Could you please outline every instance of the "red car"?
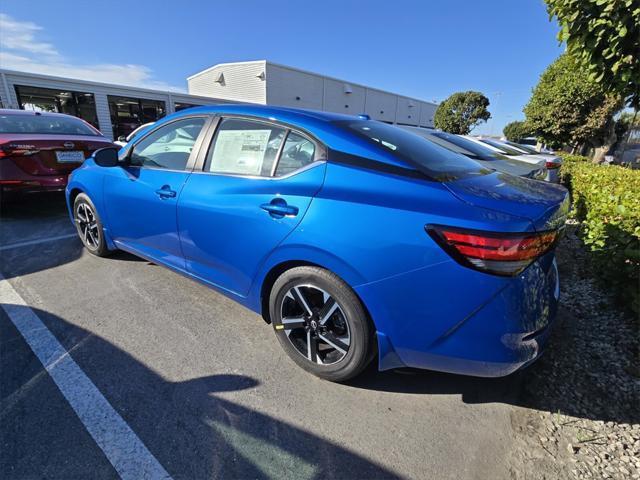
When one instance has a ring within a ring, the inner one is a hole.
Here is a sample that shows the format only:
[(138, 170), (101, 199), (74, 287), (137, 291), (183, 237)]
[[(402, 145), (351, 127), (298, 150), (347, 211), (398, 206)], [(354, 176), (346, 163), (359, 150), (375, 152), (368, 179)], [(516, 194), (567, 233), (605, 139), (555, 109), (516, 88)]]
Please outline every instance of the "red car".
[(6, 194), (51, 191), (63, 191), (66, 187), (68, 175), (96, 150), (115, 145), (88, 123), (76, 117), (57, 113), (4, 109), (0, 109), (0, 194)]

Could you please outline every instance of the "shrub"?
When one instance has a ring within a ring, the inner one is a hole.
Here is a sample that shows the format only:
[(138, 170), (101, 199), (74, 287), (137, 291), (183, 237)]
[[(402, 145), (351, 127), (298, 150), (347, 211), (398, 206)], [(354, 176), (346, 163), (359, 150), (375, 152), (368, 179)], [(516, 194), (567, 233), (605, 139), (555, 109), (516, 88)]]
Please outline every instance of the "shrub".
[(592, 254), (594, 265), (598, 270), (598, 276), (636, 313), (640, 312), (640, 170), (633, 170), (622, 167), (593, 164), (585, 157), (563, 154), (563, 163), (561, 173), (563, 181), (572, 194), (574, 217), (583, 224), (581, 232), (583, 241)]

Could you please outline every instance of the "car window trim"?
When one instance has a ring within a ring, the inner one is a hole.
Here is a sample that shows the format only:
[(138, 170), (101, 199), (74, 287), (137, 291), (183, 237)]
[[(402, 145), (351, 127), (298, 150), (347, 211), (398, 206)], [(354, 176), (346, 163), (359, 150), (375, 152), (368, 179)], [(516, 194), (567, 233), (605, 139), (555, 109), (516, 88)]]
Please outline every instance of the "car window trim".
[(285, 129), (285, 134), (279, 147), (270, 172), (270, 177), (275, 177), (275, 173), (278, 165), (280, 161), (286, 142), (291, 132), (291, 129)]
[[(151, 130), (147, 132), (126, 148), (119, 160), (125, 164), (123, 166), (130, 168), (157, 170), (172, 172), (192, 172), (196, 164), (196, 161), (204, 140), (205, 134), (208, 130), (212, 121), (212, 116), (205, 114), (191, 114), (176, 118), (156, 126), (154, 125)], [(136, 165), (129, 164), (131, 154), (137, 145), (146, 138), (156, 132), (160, 129), (177, 122), (195, 118), (201, 118), (205, 120), (203, 125), (193, 146), (184, 169), (171, 169), (159, 167)]]
[[(215, 119), (204, 138), (201, 150), (194, 167), (193, 173), (243, 178), (254, 179), (270, 179), (275, 180), (288, 178), (292, 176), (307, 170), (321, 163), (326, 163), (327, 159), (327, 147), (313, 135), (298, 127), (286, 123), (263, 118), (258, 116), (238, 114), (231, 114), (219, 113), (214, 115)], [(237, 173), (211, 172), (205, 171), (204, 167), (209, 149), (211, 148), (216, 137), (217, 131), (223, 120), (227, 118), (252, 121), (269, 125), (279, 128), (284, 129), (286, 133), (281, 144), (271, 172), (269, 176), (264, 175), (250, 175)], [(279, 176), (275, 176), (275, 171), (279, 162), (286, 139), (291, 131), (308, 139), (315, 145), (314, 160), (310, 163), (285, 175)]]
[[(312, 165), (317, 161), (323, 161), (327, 157), (319, 159), (317, 157), (317, 151), (320, 144), (313, 138), (303, 132), (290, 128), (289, 127), (285, 136), (277, 157), (273, 167), (271, 177), (278, 178), (284, 177), (302, 170), (308, 165)], [(282, 158), (282, 154), (287, 140), (291, 132), (311, 142), (314, 146), (314, 157), (312, 162), (302, 167), (296, 169), (286, 175), (276, 176), (277, 168)]]

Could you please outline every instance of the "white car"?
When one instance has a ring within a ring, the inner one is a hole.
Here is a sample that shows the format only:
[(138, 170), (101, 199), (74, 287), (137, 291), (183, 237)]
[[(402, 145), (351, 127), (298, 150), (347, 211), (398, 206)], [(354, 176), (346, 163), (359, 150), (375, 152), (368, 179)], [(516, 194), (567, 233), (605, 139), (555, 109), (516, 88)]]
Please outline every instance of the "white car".
[(156, 122), (149, 122), (139, 126), (126, 136), (121, 136), (115, 141), (113, 143), (121, 147), (123, 147), (134, 137), (141, 131), (146, 128), (150, 126)]
[(517, 145), (530, 147), (538, 153), (549, 154), (553, 154), (554, 152), (543, 145), (539, 145), (538, 140), (534, 137), (527, 137), (519, 139), (516, 143)]
[(525, 162), (532, 163), (536, 163), (543, 159), (547, 169), (547, 176), (544, 180), (558, 184), (560, 180), (558, 171), (561, 164), (561, 158), (554, 155), (542, 154), (537, 152), (533, 153), (526, 151), (523, 146), (513, 146), (503, 141), (492, 138), (466, 136), (465, 138), (475, 141), (509, 157)]

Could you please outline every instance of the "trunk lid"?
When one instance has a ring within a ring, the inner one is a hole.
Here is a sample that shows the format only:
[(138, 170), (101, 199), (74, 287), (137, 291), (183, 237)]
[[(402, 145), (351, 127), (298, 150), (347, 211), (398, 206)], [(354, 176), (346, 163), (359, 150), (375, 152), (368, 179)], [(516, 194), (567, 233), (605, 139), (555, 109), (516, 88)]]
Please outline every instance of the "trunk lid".
[(569, 209), (569, 193), (564, 187), (546, 182), (532, 180), (497, 172), (479, 177), (475, 177), (443, 183), (456, 197), (467, 203), (482, 208), (509, 214), (530, 220), (535, 231), (544, 231), (562, 228), (567, 217)]
[(498, 158), (492, 159), (490, 161), (476, 160), (484, 166), (495, 170), (513, 175), (521, 176), (531, 178), (539, 178), (543, 175), (541, 172), (545, 169), (545, 165), (542, 161), (537, 164), (528, 163), (502, 156)]
[(107, 147), (113, 144), (103, 136), (28, 134), (0, 134), (0, 142), (1, 156), (9, 158), (22, 170), (29, 175), (55, 175), (69, 173), (76, 168), (97, 149)]

